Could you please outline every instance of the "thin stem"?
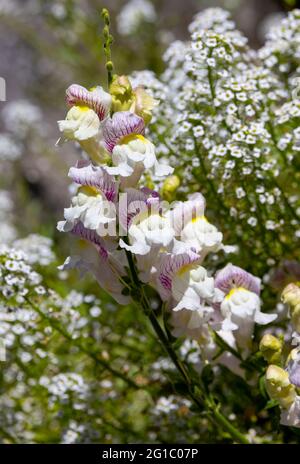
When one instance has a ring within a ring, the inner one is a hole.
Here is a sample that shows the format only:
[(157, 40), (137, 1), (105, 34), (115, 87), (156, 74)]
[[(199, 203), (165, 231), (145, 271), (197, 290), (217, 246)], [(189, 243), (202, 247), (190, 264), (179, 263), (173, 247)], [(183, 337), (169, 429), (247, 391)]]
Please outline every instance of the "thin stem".
[(112, 82), (113, 78), (113, 70), (114, 68), (113, 63), (111, 57), (111, 45), (113, 42), (113, 37), (110, 32), (110, 16), (108, 10), (104, 8), (102, 11), (102, 16), (104, 23), (103, 33), (104, 41), (104, 51), (106, 59), (106, 66), (108, 81), (108, 88), (109, 88)]
[[(140, 304), (144, 312), (148, 317), (153, 328), (163, 346), (179, 373), (187, 387), (187, 392), (191, 399), (203, 414), (203, 409), (206, 408), (212, 421), (230, 434), (233, 439), (239, 443), (247, 444), (249, 443), (246, 437), (242, 434), (223, 416), (215, 402), (211, 397), (207, 398), (202, 388), (198, 385), (196, 385), (190, 377), (188, 371), (177, 355), (161, 326), (156, 316), (149, 303), (143, 287), (139, 280), (137, 271), (131, 254), (127, 251), (127, 257), (131, 276), (133, 279), (133, 292), (135, 292), (137, 288), (141, 289), (141, 297)], [(197, 387), (197, 393), (195, 393), (195, 387)]]

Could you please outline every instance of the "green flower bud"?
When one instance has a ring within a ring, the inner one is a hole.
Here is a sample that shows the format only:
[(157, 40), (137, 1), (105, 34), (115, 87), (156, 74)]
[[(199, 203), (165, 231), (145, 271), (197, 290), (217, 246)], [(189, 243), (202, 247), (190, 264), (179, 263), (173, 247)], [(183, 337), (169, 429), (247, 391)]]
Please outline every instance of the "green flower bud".
[(298, 282), (296, 283), (291, 283), (285, 287), (282, 293), (281, 297), (283, 302), (289, 305), (290, 309), (290, 315), (292, 323), (296, 331), (300, 333), (300, 283)]
[(134, 95), (132, 87), (130, 82), (127, 76), (121, 76), (115, 75), (109, 89), (110, 93), (112, 97), (112, 108), (114, 112), (120, 111), (124, 111), (129, 110), (134, 100)]
[(288, 408), (294, 401), (296, 397), (296, 391), (294, 385), (291, 384), (289, 380), (289, 375), (286, 371), (279, 367), (275, 365), (270, 365), (267, 370), (266, 375), (266, 388), (269, 395), (272, 399), (277, 400), (282, 408)]
[(180, 185), (180, 178), (176, 175), (172, 175), (168, 177), (167, 177), (164, 182), (162, 187), (162, 191), (161, 192), (164, 199), (165, 197), (168, 201), (172, 200), (174, 194)]
[(270, 334), (265, 334), (267, 335), (264, 335), (260, 342), (259, 348), (262, 353), (265, 360), (270, 364), (275, 364), (280, 365), (283, 345), (282, 341)]

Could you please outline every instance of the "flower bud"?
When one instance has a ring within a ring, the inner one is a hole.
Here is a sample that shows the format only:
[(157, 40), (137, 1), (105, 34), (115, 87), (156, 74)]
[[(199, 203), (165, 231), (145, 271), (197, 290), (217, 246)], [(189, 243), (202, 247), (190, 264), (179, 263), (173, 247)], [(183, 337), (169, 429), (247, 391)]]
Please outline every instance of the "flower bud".
[(173, 199), (173, 196), (176, 191), (180, 185), (180, 179), (177, 175), (174, 175), (167, 177), (164, 182), (162, 188), (162, 192), (161, 192), (163, 197), (170, 201)]
[(134, 100), (131, 106), (130, 110), (134, 112), (138, 115), (143, 118), (146, 125), (151, 121), (153, 108), (158, 105), (158, 100), (156, 100), (150, 95), (145, 91), (143, 87), (139, 86), (134, 91)]
[(300, 283), (298, 282), (296, 283), (292, 283), (287, 286), (283, 291), (281, 297), (283, 302), (289, 305), (290, 309), (290, 315), (292, 323), (296, 331), (300, 334)]
[(290, 383), (289, 379), (289, 375), (286, 371), (279, 367), (275, 365), (270, 365), (267, 370), (266, 375), (266, 388), (268, 393), (271, 398), (278, 401), (283, 408), (287, 408), (295, 401), (296, 395), (295, 387)]
[(120, 111), (124, 111), (129, 110), (134, 100), (134, 95), (131, 84), (127, 76), (121, 76), (115, 75), (109, 89), (112, 99), (112, 108), (114, 112)]
[(259, 347), (259, 348), (262, 353), (265, 360), (270, 364), (275, 364), (279, 365), (281, 360), (281, 356), (283, 345), (282, 341), (270, 334), (267, 334), (262, 337)]

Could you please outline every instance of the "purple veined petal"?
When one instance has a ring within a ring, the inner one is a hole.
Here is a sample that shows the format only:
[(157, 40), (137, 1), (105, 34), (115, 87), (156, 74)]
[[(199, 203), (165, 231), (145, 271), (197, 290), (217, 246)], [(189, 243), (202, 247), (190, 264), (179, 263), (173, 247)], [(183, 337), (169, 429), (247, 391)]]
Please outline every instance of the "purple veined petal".
[(185, 266), (195, 263), (199, 262), (201, 258), (198, 254), (190, 250), (186, 252), (179, 254), (165, 254), (162, 258), (160, 263), (159, 270), (157, 278), (159, 287), (161, 290), (161, 296), (166, 299), (171, 295), (173, 276), (178, 272)]
[(87, 186), (94, 187), (102, 192), (105, 196), (108, 201), (114, 202), (117, 200), (118, 188), (118, 184), (115, 180), (114, 177), (108, 174), (105, 169), (99, 166), (93, 166), (91, 163), (84, 161), (77, 162), (75, 167), (70, 168), (68, 176), (76, 183), (83, 186)]
[(136, 216), (142, 212), (146, 212), (148, 208), (155, 207), (156, 204), (159, 205), (159, 194), (153, 190), (144, 187), (139, 190), (132, 188), (127, 188), (122, 196), (123, 197), (119, 204), (119, 220), (124, 230), (128, 230), (129, 225)]
[(260, 295), (260, 279), (247, 272), (241, 268), (237, 266), (231, 264), (227, 264), (224, 268), (216, 273), (215, 282), (215, 286), (221, 290), (226, 294), (230, 292), (230, 290), (234, 288), (241, 287)]
[(196, 193), (191, 195), (187, 201), (183, 202), (178, 202), (175, 206), (171, 214), (172, 225), (175, 231), (178, 237), (186, 224), (197, 217), (204, 215), (206, 203), (204, 196), (200, 193)]
[(287, 371), (288, 369), (289, 375), (289, 379), (292, 384), (299, 388), (300, 386), (300, 359), (299, 352), (296, 358), (296, 359), (290, 362)]
[(84, 227), (82, 223), (80, 221), (72, 228), (71, 233), (95, 245), (100, 256), (103, 258), (107, 259), (108, 257), (108, 252), (105, 246), (105, 242), (104, 241), (95, 231), (96, 230), (91, 230)]
[(111, 96), (106, 92), (99, 86), (93, 90), (89, 91), (85, 88), (77, 84), (71, 84), (66, 91), (66, 100), (69, 105), (85, 105), (95, 111), (101, 121), (107, 117), (110, 108), (111, 102)]
[(124, 111), (120, 112), (117, 112), (110, 118), (105, 121), (103, 125), (103, 130), (104, 146), (111, 154), (116, 144), (118, 144), (122, 138), (128, 135), (133, 134), (144, 134), (145, 126), (144, 120), (140, 117), (133, 113), (129, 111)]

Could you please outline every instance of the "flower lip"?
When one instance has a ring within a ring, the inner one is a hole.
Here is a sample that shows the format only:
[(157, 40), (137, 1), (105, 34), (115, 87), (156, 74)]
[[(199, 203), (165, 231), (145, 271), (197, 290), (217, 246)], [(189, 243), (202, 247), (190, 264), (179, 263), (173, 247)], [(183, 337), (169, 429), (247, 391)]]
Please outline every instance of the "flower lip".
[(158, 277), (158, 283), (160, 284), (162, 296), (167, 298), (171, 295), (172, 283), (173, 279), (176, 273), (180, 272), (181, 269), (186, 269), (193, 264), (195, 264), (201, 260), (200, 256), (196, 253), (191, 250), (186, 251), (175, 255), (170, 253), (165, 255), (161, 262)]
[(104, 146), (111, 154), (116, 144), (117, 145), (124, 137), (131, 135), (143, 135), (145, 130), (145, 124), (143, 119), (135, 114), (129, 111), (120, 111), (122, 112), (117, 112), (110, 118), (105, 121), (103, 125), (103, 130)]
[(114, 203), (117, 199), (118, 187), (118, 183), (114, 179), (114, 177), (110, 175), (100, 166), (93, 166), (90, 162), (83, 160), (78, 161), (75, 167), (70, 168), (69, 172), (69, 176), (74, 182), (83, 186), (87, 186), (95, 188), (103, 193), (108, 201), (113, 201)]
[(99, 85), (90, 91), (83, 87), (77, 84), (73, 84), (67, 88), (66, 93), (66, 100), (69, 105), (72, 106), (76, 105), (85, 106), (95, 111), (101, 121), (107, 117), (111, 103), (111, 96), (106, 92)]
[(228, 264), (221, 270), (217, 272), (215, 279), (215, 286), (227, 294), (232, 290), (238, 288), (243, 288), (259, 295), (260, 293), (260, 279), (245, 271), (239, 267), (231, 264)]

